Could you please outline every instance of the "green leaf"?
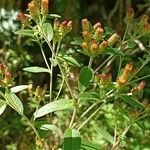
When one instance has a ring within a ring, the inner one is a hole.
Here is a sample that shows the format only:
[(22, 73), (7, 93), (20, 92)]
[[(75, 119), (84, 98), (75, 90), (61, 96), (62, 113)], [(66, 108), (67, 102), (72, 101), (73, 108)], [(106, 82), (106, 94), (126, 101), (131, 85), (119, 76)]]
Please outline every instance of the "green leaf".
[(77, 98), (82, 101), (96, 101), (100, 100), (100, 99), (99, 95), (95, 92), (87, 91), (88, 92), (84, 92), (80, 94), (79, 94)]
[(83, 41), (83, 39), (79, 37), (75, 37), (74, 39), (75, 40), (71, 42), (71, 44), (76, 45), (77, 45), (81, 46)]
[(113, 136), (111, 135), (110, 134), (107, 130), (104, 129), (106, 128), (100, 127), (99, 128), (95, 128), (97, 132), (98, 133), (106, 140), (110, 143), (113, 144)]
[(44, 31), (47, 37), (49, 42), (52, 40), (53, 36), (53, 29), (50, 23), (44, 23), (43, 26)]
[(61, 18), (61, 16), (56, 14), (51, 14), (50, 13), (49, 18)]
[(80, 65), (77, 60), (70, 56), (66, 55), (60, 55), (59, 58), (64, 61), (71, 65), (76, 67), (80, 67)]
[(18, 112), (18, 113), (23, 114), (23, 106), (21, 101), (14, 93), (10, 92), (6, 92), (5, 96), (9, 105)]
[(28, 85), (20, 85), (18, 86), (13, 87), (9, 90), (11, 90), (11, 92), (16, 93), (26, 89), (28, 89)]
[(85, 66), (81, 69), (80, 73), (79, 80), (78, 86), (79, 84), (79, 91), (82, 92), (89, 86), (91, 81), (92, 81), (93, 77), (93, 70), (92, 69)]
[(65, 132), (64, 139), (64, 150), (80, 150), (81, 146), (81, 139), (80, 134), (78, 130), (68, 128)]
[(74, 107), (73, 106), (73, 101), (68, 99), (62, 99), (55, 101), (51, 102), (40, 108), (34, 113), (34, 118), (37, 119), (35, 118), (41, 117), (47, 114), (55, 111), (62, 110), (70, 108)]
[(15, 32), (15, 34), (17, 34), (25, 36), (34, 36), (34, 31), (29, 29), (22, 29)]
[(6, 108), (7, 105), (5, 101), (0, 99), (0, 115), (3, 113)]
[(42, 121), (39, 121), (35, 123), (35, 126), (40, 129), (43, 130), (48, 131), (46, 130), (58, 131), (59, 130), (56, 126)]
[(125, 95), (120, 95), (119, 97), (126, 102), (132, 106), (138, 108), (143, 109), (144, 107), (145, 106), (141, 103), (137, 101), (139, 100), (134, 100), (136, 99), (131, 96)]
[(112, 28), (108, 27), (103, 28), (105, 29), (106, 34), (111, 35), (113, 35), (115, 32)]
[(46, 68), (34, 66), (35, 67), (29, 67), (23, 68), (23, 70), (28, 72), (35, 73), (39, 73), (43, 72), (50, 73), (48, 69)]
[(105, 54), (109, 54), (113, 55), (111, 54), (119, 56), (124, 56), (125, 55), (123, 51), (119, 50), (117, 49), (119, 48), (113, 48), (109, 47), (107, 48), (101, 53)]
[(82, 139), (81, 142), (81, 150), (100, 150), (100, 146), (98, 144), (92, 143), (88, 141)]
[(128, 40), (128, 44), (127, 42), (128, 46), (128, 48), (132, 48), (131, 49), (135, 47), (137, 44), (138, 43), (134, 43), (136, 42), (132, 40)]

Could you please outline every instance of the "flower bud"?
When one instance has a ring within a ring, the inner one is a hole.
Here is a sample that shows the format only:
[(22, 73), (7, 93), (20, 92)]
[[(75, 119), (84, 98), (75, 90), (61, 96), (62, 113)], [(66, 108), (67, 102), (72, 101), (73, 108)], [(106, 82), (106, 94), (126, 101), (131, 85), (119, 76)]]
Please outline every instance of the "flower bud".
[(82, 36), (83, 36), (85, 40), (89, 39), (89, 32), (87, 31), (83, 31)]
[(99, 76), (100, 80), (100, 84), (104, 86), (109, 85), (110, 84), (112, 80), (112, 76), (111, 73), (107, 73), (109, 74), (100, 74)]
[(87, 43), (85, 42), (82, 43), (82, 48), (85, 49), (89, 48), (87, 47)]
[(73, 22), (72, 21), (68, 21), (67, 26), (68, 28), (72, 29)]
[(149, 17), (147, 15), (143, 15), (141, 19), (140, 20), (140, 24), (142, 25), (147, 23)]
[(58, 32), (60, 25), (60, 23), (58, 19), (56, 18), (54, 21), (54, 31), (57, 30)]
[(48, 8), (49, 0), (41, 0), (41, 11), (43, 15), (47, 14), (48, 12)]
[(119, 80), (118, 78), (117, 83), (118, 87), (122, 87), (126, 82), (126, 79), (122, 78), (124, 77), (119, 77)]
[(19, 12), (17, 16), (17, 19), (21, 21), (21, 23), (23, 23), (26, 27), (29, 23), (28, 17), (23, 13), (23, 12)]
[(127, 81), (129, 78), (133, 70), (133, 64), (132, 63), (128, 63), (125, 67), (122, 74), (119, 78), (117, 82), (119, 87), (123, 86)]
[(127, 12), (127, 14), (125, 18), (125, 23), (128, 23), (126, 24), (131, 23), (132, 23), (134, 16), (134, 10), (131, 8), (129, 8)]
[(96, 43), (92, 43), (94, 44), (91, 44), (91, 50), (92, 52), (96, 52), (98, 49), (99, 48), (97, 44)]
[(102, 41), (100, 45), (99, 46), (102, 51), (104, 49), (108, 46), (108, 42), (106, 41)]
[(89, 33), (90, 29), (90, 22), (86, 19), (82, 19), (82, 25), (83, 31), (88, 31)]
[(94, 30), (98, 29), (96, 28), (101, 28), (101, 23), (99, 22), (97, 23), (93, 26)]
[(119, 35), (116, 33), (114, 34), (108, 39), (108, 43), (109, 45), (113, 45), (119, 38)]
[(145, 81), (141, 81), (138, 85), (131, 90), (132, 93), (137, 93), (144, 89), (144, 88), (146, 84), (146, 82)]
[(12, 76), (9, 70), (8, 69), (7, 67), (5, 70), (5, 75), (4, 82), (8, 84), (8, 82), (9, 84), (12, 78)]
[(38, 15), (39, 11), (37, 6), (36, 5), (35, 1), (32, 0), (29, 4), (28, 2), (28, 7), (30, 14), (33, 18), (33, 19), (37, 20), (38, 19)]
[(94, 36), (97, 41), (98, 41), (102, 38), (104, 30), (100, 27), (98, 27), (95, 32), (95, 35)]
[(131, 74), (133, 70), (133, 64), (132, 63), (128, 63), (125, 67), (121, 76), (122, 76), (122, 78), (128, 79), (128, 78)]

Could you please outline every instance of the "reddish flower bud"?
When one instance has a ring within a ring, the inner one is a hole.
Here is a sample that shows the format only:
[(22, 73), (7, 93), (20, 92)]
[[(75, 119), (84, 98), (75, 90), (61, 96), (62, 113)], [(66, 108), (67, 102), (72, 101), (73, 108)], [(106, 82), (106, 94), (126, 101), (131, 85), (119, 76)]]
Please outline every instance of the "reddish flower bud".
[(82, 25), (83, 31), (88, 31), (89, 33), (90, 27), (90, 22), (86, 19), (82, 19)]
[(85, 42), (82, 43), (82, 48), (85, 49), (89, 48), (87, 47), (87, 43)]
[(96, 40), (98, 40), (99, 41), (102, 37), (104, 30), (100, 27), (98, 27), (95, 32), (95, 36), (94, 34)]
[(108, 46), (108, 42), (106, 41), (102, 41), (100, 45), (99, 44), (100, 49), (104, 49)]
[(19, 12), (17, 16), (17, 19), (21, 21), (21, 23), (23, 23), (26, 27), (29, 23), (28, 17), (23, 13), (23, 12)]
[(36, 6), (34, 1), (30, 1), (32, 2), (28, 3), (28, 8), (30, 13), (32, 17), (36, 15)]
[(133, 20), (134, 16), (134, 12), (133, 8), (129, 8), (127, 12), (127, 14), (125, 18), (125, 22), (127, 23), (131, 23)]
[(138, 85), (131, 90), (132, 93), (137, 93), (144, 89), (144, 88), (146, 84), (146, 82), (145, 81), (141, 81)]
[(112, 80), (112, 76), (111, 73), (107, 73), (109, 74), (100, 74), (99, 76), (100, 80), (100, 84), (105, 85), (103, 86), (110, 84)]
[(97, 23), (93, 26), (94, 30), (98, 29), (96, 28), (101, 28), (101, 23), (99, 22)]
[(44, 15), (48, 13), (48, 8), (49, 0), (41, 0), (41, 11), (43, 15), (44, 13)]
[(94, 44), (91, 44), (91, 50), (94, 51), (98, 50), (99, 47), (98, 46), (96, 43), (92, 43)]
[(8, 68), (6, 68), (5, 71), (5, 77), (4, 82), (6, 83), (10, 83), (12, 75), (11, 74)]
[(112, 35), (108, 40), (108, 44), (112, 45), (119, 39), (119, 35), (116, 33)]
[(83, 31), (83, 33), (82, 34), (85, 39), (88, 37), (89, 37), (89, 32), (87, 31)]

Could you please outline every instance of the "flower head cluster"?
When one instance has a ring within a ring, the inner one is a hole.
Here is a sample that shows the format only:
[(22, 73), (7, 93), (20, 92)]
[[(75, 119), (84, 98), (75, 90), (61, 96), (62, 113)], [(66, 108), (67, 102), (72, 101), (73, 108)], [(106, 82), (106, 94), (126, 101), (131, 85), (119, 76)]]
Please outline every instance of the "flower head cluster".
[(7, 67), (2, 64), (0, 64), (0, 87), (7, 87), (11, 85), (12, 81), (13, 80), (12, 75), (8, 68), (9, 67)]
[(72, 30), (72, 21), (66, 21), (66, 20), (62, 22), (61, 22), (56, 18), (54, 21), (54, 34), (53, 38), (55, 42), (58, 42), (60, 40), (67, 34)]
[(91, 57), (95, 57), (101, 53), (107, 46), (112, 44), (116, 42), (117, 41), (119, 37), (116, 33), (109, 38), (108, 40), (104, 40), (103, 37), (104, 29), (102, 27), (100, 22), (96, 23), (93, 27), (91, 24), (87, 19), (82, 19), (82, 28), (83, 30), (82, 34), (83, 38), (82, 47), (84, 51), (85, 54)]

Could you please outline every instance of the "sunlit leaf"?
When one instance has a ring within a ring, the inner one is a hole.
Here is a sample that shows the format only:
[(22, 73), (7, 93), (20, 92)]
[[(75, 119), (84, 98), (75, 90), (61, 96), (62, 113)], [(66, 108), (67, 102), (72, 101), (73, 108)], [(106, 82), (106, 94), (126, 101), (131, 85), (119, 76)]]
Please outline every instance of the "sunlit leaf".
[(41, 117), (47, 114), (55, 111), (62, 110), (66, 109), (73, 108), (73, 101), (68, 99), (62, 99), (55, 101), (51, 102), (40, 108), (34, 113), (34, 117), (35, 119), (39, 117)]

